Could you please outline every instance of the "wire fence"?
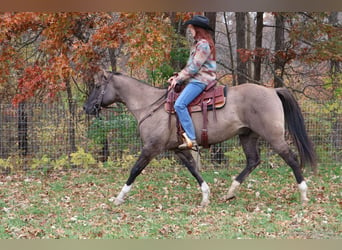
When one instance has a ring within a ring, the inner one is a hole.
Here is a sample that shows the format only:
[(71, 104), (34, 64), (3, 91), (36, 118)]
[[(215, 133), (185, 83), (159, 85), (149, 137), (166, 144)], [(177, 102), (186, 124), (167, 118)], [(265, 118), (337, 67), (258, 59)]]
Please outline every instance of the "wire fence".
[[(100, 120), (85, 114), (82, 109), (82, 105), (64, 103), (44, 104), (37, 104), (25, 103), (16, 108), (9, 104), (0, 104), (0, 173), (9, 173), (17, 171), (25, 171), (40, 168), (51, 168), (62, 169), (70, 167), (95, 167), (99, 162), (112, 161), (117, 162), (126, 155), (137, 155), (141, 149), (141, 143), (134, 118), (126, 111), (124, 107), (119, 105), (114, 110), (103, 112)], [(319, 159), (319, 166), (341, 166), (342, 154), (342, 121), (341, 110), (342, 102), (319, 102), (307, 101), (300, 104), (305, 118), (307, 130), (315, 146)], [(214, 167), (237, 165), (245, 165), (245, 159), (237, 136), (219, 145), (214, 145), (208, 150), (203, 150), (202, 159), (202, 166), (216, 166)], [(276, 155), (265, 141), (261, 140), (260, 144), (262, 155), (262, 167), (273, 167), (280, 164), (282, 160)], [(172, 158), (174, 154), (166, 153), (157, 158)], [(291, 144), (291, 138), (287, 139)]]

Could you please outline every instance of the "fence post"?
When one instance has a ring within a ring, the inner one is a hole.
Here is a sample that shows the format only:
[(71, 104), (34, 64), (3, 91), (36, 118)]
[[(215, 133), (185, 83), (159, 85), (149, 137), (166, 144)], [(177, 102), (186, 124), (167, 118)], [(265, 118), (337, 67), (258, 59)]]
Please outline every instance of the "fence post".
[(27, 118), (26, 107), (25, 102), (21, 102), (18, 107), (18, 143), (19, 151), (21, 156), (27, 156), (28, 152), (28, 133)]

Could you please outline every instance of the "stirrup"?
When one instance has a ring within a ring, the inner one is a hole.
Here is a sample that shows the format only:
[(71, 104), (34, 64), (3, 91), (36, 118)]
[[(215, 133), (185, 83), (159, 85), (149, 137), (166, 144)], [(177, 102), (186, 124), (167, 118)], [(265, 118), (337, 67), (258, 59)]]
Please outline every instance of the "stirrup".
[(184, 133), (182, 134), (184, 143), (178, 146), (179, 149), (196, 149), (196, 150), (198, 149), (198, 145), (196, 141), (197, 140), (192, 140), (185, 134), (187, 133)]

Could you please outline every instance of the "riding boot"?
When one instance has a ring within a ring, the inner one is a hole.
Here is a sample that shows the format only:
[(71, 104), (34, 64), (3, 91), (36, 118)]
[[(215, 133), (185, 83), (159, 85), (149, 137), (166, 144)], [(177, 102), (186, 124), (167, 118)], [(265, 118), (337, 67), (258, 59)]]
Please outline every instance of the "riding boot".
[(181, 149), (197, 149), (198, 147), (196, 140), (192, 140), (187, 136), (185, 132), (182, 134), (183, 138), (183, 142), (184, 140), (183, 144), (179, 145), (178, 148)]

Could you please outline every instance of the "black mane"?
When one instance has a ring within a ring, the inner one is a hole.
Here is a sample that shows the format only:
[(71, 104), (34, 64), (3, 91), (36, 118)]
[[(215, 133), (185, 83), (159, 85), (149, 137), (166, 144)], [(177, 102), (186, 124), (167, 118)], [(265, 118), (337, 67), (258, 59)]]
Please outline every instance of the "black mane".
[(158, 89), (165, 89), (167, 88), (160, 87), (156, 87), (152, 85), (147, 82), (141, 80), (133, 77), (130, 77), (119, 72), (111, 71), (106, 71), (109, 73), (116, 76), (123, 76), (131, 78), (144, 84)]

